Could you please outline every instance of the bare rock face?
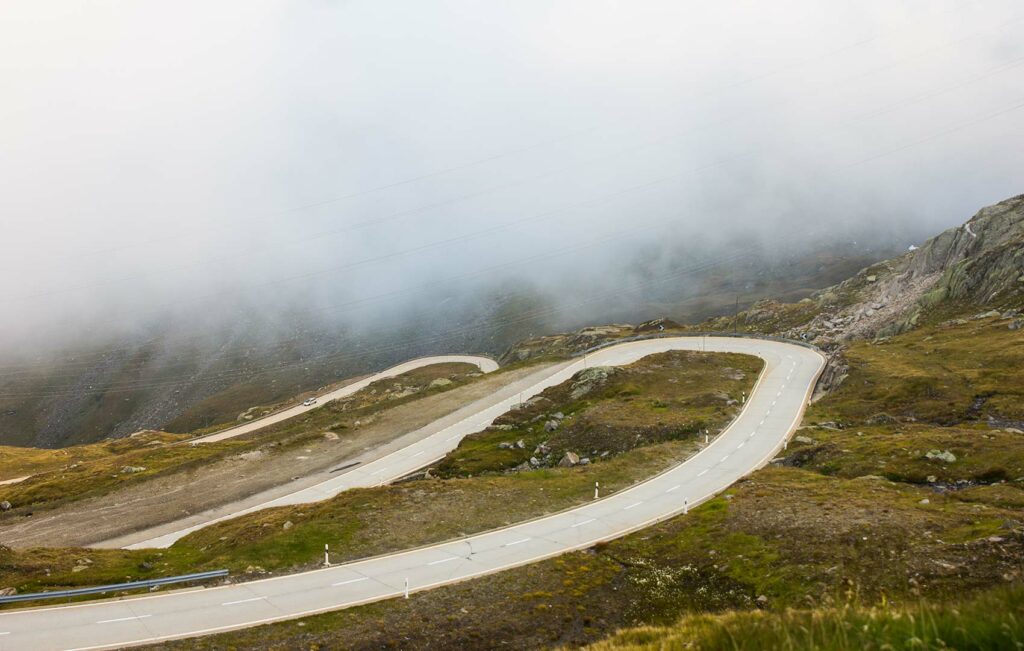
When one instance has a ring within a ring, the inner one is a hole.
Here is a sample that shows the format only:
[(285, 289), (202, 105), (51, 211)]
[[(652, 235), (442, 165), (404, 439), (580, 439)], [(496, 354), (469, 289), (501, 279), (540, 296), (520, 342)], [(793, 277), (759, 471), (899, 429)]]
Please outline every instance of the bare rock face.
[[(830, 350), (840, 347), (850, 340), (891, 336), (914, 327), (923, 311), (945, 301), (958, 301), (993, 307), (1004, 301), (1019, 298), (1024, 292), (1024, 282), (1020, 281), (1024, 267), (1024, 194), (982, 209), (962, 226), (949, 229), (900, 257), (873, 265), (840, 284), (817, 292), (811, 299), (822, 309), (811, 321), (784, 333), (788, 337), (801, 339)], [(843, 372), (837, 366), (835, 376), (841, 379)], [(990, 310), (992, 316), (1001, 314)]]

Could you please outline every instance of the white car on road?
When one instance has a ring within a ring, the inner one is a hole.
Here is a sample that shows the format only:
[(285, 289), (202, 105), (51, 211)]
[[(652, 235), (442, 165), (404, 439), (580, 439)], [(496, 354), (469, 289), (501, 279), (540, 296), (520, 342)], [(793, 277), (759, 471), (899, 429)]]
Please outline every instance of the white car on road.
[(306, 399), (307, 400), (303, 401), (302, 406), (308, 407), (309, 406), (315, 405), (317, 402), (317, 398), (314, 397)]

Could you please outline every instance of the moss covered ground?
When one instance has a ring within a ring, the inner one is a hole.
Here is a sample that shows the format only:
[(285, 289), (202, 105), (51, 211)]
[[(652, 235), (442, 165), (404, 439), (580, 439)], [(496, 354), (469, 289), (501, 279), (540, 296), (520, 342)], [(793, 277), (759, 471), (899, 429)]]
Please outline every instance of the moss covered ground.
[[(792, 445), (784, 457), (692, 512), (622, 539), (532, 565), (393, 601), (198, 640), (158, 645), (162, 648), (350, 649), (411, 648), (526, 649), (591, 644), (626, 628), (607, 644), (645, 648), (1020, 648), (1021, 584), (1024, 579), (1024, 483), (1017, 473), (1024, 455), (1024, 437), (1014, 425), (1020, 416), (1020, 365), (1021, 334), (979, 320), (962, 324), (932, 325), (882, 342), (851, 347), (851, 373), (840, 389), (810, 408), (800, 434), (811, 441)], [(902, 380), (916, 377), (946, 379), (901, 387)], [(931, 451), (950, 452), (956, 460), (927, 457)]]

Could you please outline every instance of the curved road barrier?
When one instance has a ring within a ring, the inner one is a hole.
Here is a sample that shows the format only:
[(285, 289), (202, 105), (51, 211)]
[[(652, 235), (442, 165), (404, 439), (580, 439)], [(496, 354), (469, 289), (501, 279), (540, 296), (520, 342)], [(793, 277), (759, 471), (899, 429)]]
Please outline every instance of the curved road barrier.
[[(0, 613), (0, 649), (101, 649), (206, 634), (283, 620), (391, 598), (512, 568), (616, 538), (682, 513), (714, 496), (742, 477), (766, 464), (783, 446), (798, 424), (826, 359), (807, 347), (778, 341), (727, 337), (674, 337), (614, 345), (548, 371), (548, 376), (523, 393), (523, 400), (565, 380), (586, 366), (630, 364), (650, 354), (672, 350), (699, 350), (757, 355), (766, 365), (738, 418), (703, 450), (687, 460), (638, 485), (578, 507), (508, 527), (434, 545), (309, 572), (227, 586), (70, 606)], [(379, 460), (384, 477), (401, 477), (450, 451), (461, 437), (479, 430), (518, 401), (518, 396), (498, 404)], [(364, 474), (338, 476), (346, 481), (323, 488), (325, 495), (373, 480)]]

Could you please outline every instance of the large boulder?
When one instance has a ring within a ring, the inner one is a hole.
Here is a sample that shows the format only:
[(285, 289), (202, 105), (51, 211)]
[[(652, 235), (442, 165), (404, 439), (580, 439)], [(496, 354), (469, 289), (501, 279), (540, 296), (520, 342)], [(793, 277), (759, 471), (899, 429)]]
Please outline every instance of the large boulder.
[(575, 380), (571, 386), (570, 399), (577, 400), (588, 394), (595, 388), (605, 383), (610, 375), (614, 373), (616, 369), (609, 367), (593, 367), (578, 373)]
[(575, 452), (567, 451), (559, 462), (557, 466), (564, 467), (571, 467), (579, 464), (580, 460), (579, 456)]

